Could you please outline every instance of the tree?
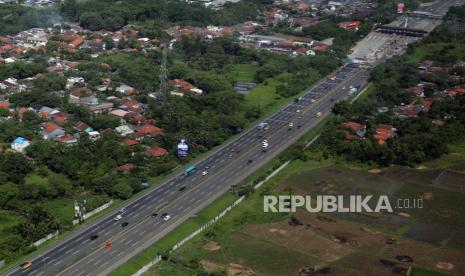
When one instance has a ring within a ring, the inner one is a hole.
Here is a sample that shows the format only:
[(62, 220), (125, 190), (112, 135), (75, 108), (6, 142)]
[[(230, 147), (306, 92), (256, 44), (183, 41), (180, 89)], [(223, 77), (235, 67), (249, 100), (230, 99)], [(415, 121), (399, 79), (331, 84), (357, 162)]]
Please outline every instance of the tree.
[(15, 153), (9, 152), (2, 156), (0, 163), (0, 170), (8, 174), (8, 178), (11, 182), (18, 183), (22, 183), (26, 174), (30, 172), (33, 168), (30, 162), (20, 153)]
[(9, 201), (13, 200), (17, 197), (20, 192), (20, 191), (17, 185), (12, 183), (5, 183), (7, 184), (0, 185), (0, 207), (5, 207), (9, 202)]
[(84, 28), (85, 28), (92, 31), (97, 31), (103, 28), (103, 20), (101, 16), (96, 12), (87, 12), (82, 14), (79, 18), (80, 25)]
[(129, 198), (132, 196), (133, 190), (130, 185), (123, 181), (121, 181), (114, 186), (113, 186), (112, 190), (114, 194), (115, 195), (119, 198), (124, 200)]

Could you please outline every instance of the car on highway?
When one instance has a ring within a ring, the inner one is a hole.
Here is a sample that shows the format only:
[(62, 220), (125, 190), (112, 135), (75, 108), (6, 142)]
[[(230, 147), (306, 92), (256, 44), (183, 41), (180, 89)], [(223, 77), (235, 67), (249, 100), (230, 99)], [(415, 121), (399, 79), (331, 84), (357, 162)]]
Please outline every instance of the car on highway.
[(96, 240), (99, 236), (100, 235), (95, 234), (90, 236), (90, 240)]
[(294, 123), (292, 122), (291, 123), (290, 122), (288, 126), (290, 127), (293, 127), (294, 125)]
[(262, 141), (262, 146), (263, 148), (267, 148), (268, 146), (269, 145), (267, 140), (266, 139)]
[(315, 99), (311, 99), (311, 103), (315, 103), (316, 100)]
[(211, 168), (211, 167), (207, 165), (207, 166), (204, 167), (204, 170), (207, 170)]
[(202, 172), (202, 175), (205, 176), (208, 174), (208, 170), (207, 172), (206, 170)]
[(253, 163), (253, 160), (251, 159), (250, 158), (247, 162), (247, 164), (249, 164)]
[(184, 186), (183, 186), (179, 188), (179, 191), (183, 191), (187, 188)]
[(161, 216), (162, 219), (166, 221), (170, 219), (172, 217), (167, 213), (163, 213)]
[(152, 213), (151, 217), (153, 218), (158, 216), (158, 213)]
[(302, 111), (299, 109), (297, 109), (296, 112), (299, 113)]
[(23, 271), (30, 269), (32, 266), (32, 262), (28, 261), (23, 263), (20, 265), (20, 266)]
[(123, 215), (119, 214), (115, 217), (114, 218), (113, 220), (115, 221), (118, 221), (122, 219), (122, 216)]
[(321, 117), (322, 113), (320, 112), (318, 112), (314, 115), (318, 118)]
[(129, 222), (124, 222), (121, 224), (121, 228), (122, 226), (123, 228), (128, 226), (129, 224)]

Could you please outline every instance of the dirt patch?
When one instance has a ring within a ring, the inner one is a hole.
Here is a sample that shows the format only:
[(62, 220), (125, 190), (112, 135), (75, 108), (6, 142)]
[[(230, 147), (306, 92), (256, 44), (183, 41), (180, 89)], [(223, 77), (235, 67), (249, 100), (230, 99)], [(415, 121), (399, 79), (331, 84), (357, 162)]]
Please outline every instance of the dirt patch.
[(371, 169), (367, 171), (370, 173), (377, 174), (378, 174), (382, 172), (382, 170), (380, 169)]
[(203, 247), (205, 249), (211, 251), (215, 251), (220, 249), (221, 247), (218, 243), (213, 241), (210, 241), (206, 243)]
[(409, 218), (411, 217), (411, 215), (407, 213), (401, 212), (399, 212), (398, 215), (402, 217)]
[(445, 262), (439, 261), (441, 262), (436, 263), (436, 268), (443, 270), (447, 270), (449, 271), (453, 269), (454, 267), (454, 265), (450, 263), (446, 262)]
[(241, 231), (246, 234), (287, 248), (291, 250), (295, 250), (328, 262), (334, 261), (348, 254), (352, 251), (347, 245), (350, 241), (341, 233), (335, 233), (331, 235), (327, 235), (323, 236), (315, 232), (310, 226), (301, 227), (291, 226), (286, 221), (285, 221), (275, 223), (254, 225), (248, 225)]
[(283, 235), (287, 234), (287, 231), (285, 230), (273, 228), (272, 227), (269, 231), (271, 232), (269, 233), (277, 233)]
[(239, 264), (234, 263), (230, 263), (228, 266), (228, 275), (248, 275), (252, 275), (256, 273), (251, 269), (247, 267), (243, 266)]
[(432, 200), (434, 197), (433, 193), (429, 192), (427, 192), (423, 194), (422, 198), (426, 200)]
[(209, 273), (213, 273), (221, 269), (223, 267), (215, 263), (205, 260), (201, 260), (200, 263), (205, 271)]

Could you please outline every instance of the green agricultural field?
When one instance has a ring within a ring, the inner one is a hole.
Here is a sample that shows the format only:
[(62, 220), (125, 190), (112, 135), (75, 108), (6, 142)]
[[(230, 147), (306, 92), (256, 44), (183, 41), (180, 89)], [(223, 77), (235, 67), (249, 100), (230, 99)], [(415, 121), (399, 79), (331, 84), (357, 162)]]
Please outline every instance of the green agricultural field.
[[(465, 194), (432, 185), (432, 181), (440, 172), (436, 169), (408, 169), (397, 167), (382, 170), (363, 168), (348, 164), (336, 165), (332, 160), (318, 160), (312, 160), (305, 162), (295, 161), (262, 189), (278, 194), (360, 194), (387, 195), (394, 200), (398, 198), (409, 198), (416, 199), (429, 193), (434, 197), (425, 201), (424, 208), (418, 211), (396, 209), (394, 214), (329, 215), (324, 219), (304, 211), (300, 211), (293, 215), (303, 226), (293, 226), (287, 223), (290, 215), (284, 214), (263, 213), (262, 191), (256, 192), (209, 230), (173, 254), (169, 262), (164, 262), (152, 269), (149, 275), (187, 275), (204, 270), (211, 272), (228, 270), (229, 272), (254, 273), (258, 275), (294, 275), (301, 270), (309, 267), (330, 269), (332, 275), (358, 275), (362, 272), (377, 271), (381, 276), (395, 269), (407, 269), (408, 265), (396, 261), (395, 257), (403, 254), (414, 257), (416, 267), (413, 275), (449, 275), (436, 273), (437, 269), (443, 273), (450, 272), (458, 275), (465, 272), (465, 264), (461, 264), (460, 258), (465, 258), (465, 246), (459, 239), (465, 235), (465, 226), (459, 216), (465, 209)], [(384, 241), (393, 236), (400, 243), (393, 245), (386, 245)], [(392, 261), (394, 266), (387, 266), (380, 263), (381, 258)], [(446, 267), (450, 264), (454, 265), (451, 271)]]

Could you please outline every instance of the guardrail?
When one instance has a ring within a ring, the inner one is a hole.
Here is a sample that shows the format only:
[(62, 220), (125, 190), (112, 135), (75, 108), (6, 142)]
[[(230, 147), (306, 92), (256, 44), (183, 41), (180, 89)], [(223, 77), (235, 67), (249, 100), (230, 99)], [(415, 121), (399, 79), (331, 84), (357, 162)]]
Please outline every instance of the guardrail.
[[(245, 196), (241, 196), (240, 198), (235, 201), (214, 218), (212, 219), (182, 240), (174, 245), (170, 251), (170, 253), (178, 249), (197, 235), (206, 230), (210, 226), (217, 222), (221, 218), (225, 216), (231, 210), (242, 202), (245, 198)], [(151, 262), (144, 266), (131, 276), (139, 276), (148, 271), (152, 267), (159, 263), (162, 259), (161, 255), (157, 255)], [(278, 173), (288, 165), (291, 161), (287, 161), (275, 170), (270, 174), (263, 180), (256, 184), (254, 187), (255, 190), (262, 186), (266, 182)]]

